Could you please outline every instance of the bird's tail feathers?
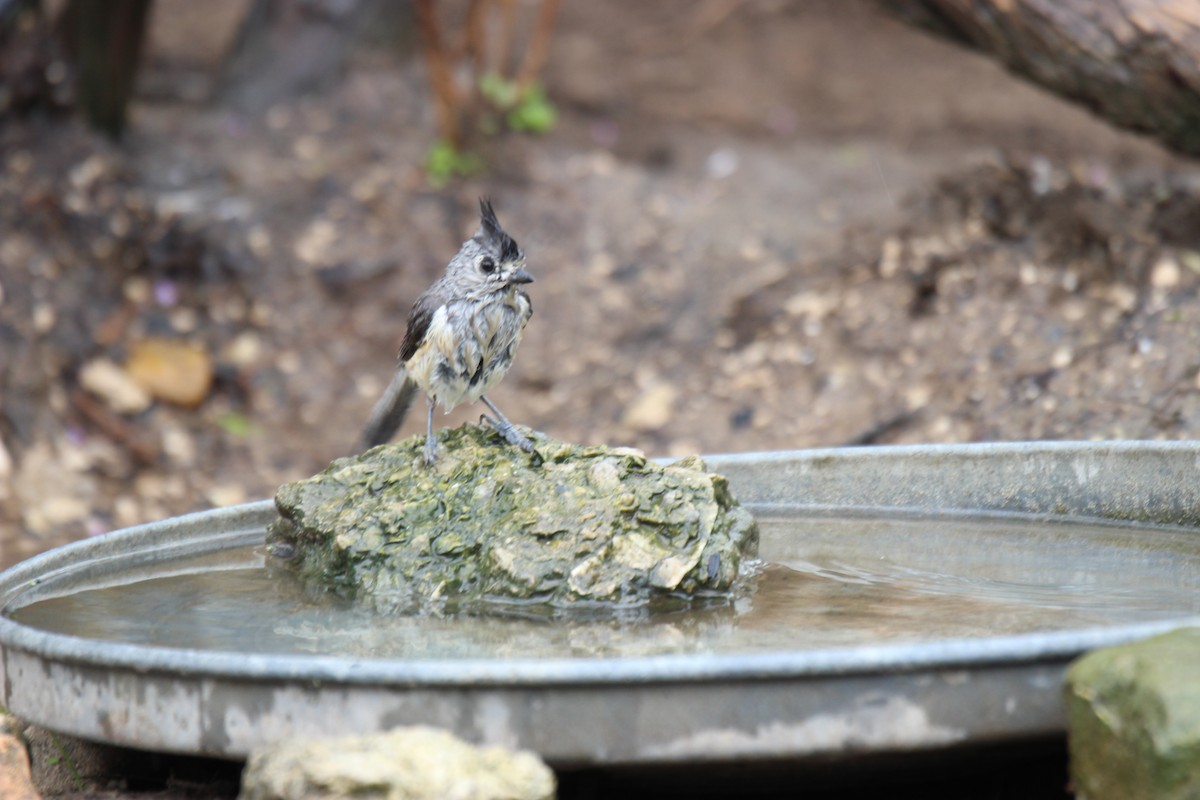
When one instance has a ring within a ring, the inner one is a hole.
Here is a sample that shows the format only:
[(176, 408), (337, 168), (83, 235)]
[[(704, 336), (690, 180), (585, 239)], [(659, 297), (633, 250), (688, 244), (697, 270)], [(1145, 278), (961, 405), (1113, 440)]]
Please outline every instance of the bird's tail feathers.
[(400, 368), (396, 372), (383, 394), (373, 408), (363, 431), (361, 439), (362, 448), (366, 449), (389, 441), (404, 421), (418, 391), (416, 384), (409, 380), (405, 368)]

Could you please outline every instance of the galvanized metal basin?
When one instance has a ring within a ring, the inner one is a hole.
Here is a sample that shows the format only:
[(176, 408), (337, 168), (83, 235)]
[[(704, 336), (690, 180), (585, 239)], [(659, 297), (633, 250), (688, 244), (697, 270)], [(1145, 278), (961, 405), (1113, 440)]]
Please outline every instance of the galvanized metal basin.
[[(1094, 578), (1102, 615), (1086, 625), (1049, 623), (1022, 633), (984, 616), (972, 635), (938, 635), (963, 610), (953, 588), (928, 604), (929, 634), (892, 637), (887, 629), (848, 644), (772, 632), (781, 645), (740, 648), (739, 628), (765, 624), (751, 615), (720, 620), (710, 641), (678, 648), (640, 641), (658, 628), (623, 627), (605, 655), (539, 652), (399, 658), (345, 639), (345, 652), (280, 652), (264, 638), (238, 648), (200, 635), (163, 645), (125, 638), (21, 621), (42, 604), (87, 591), (125, 591), (131, 564), (160, 580), (185, 582), (194, 571), (240, 568), (274, 515), (269, 501), (177, 518), (66, 546), (0, 574), (0, 702), (22, 718), (75, 735), (150, 749), (240, 758), (261, 744), (285, 737), (367, 732), (405, 724), (435, 724), (472, 740), (534, 749), (555, 765), (622, 764), (840, 755), (1016, 740), (1062, 732), (1061, 678), (1067, 661), (1086, 650), (1200, 622), (1200, 443), (1116, 443), (1032, 443), (821, 450), (708, 457), (711, 467), (728, 475), (739, 499), (769, 518), (780, 506), (818, 519), (832, 510), (911, 519), (914, 511), (945, 518), (965, 513), (1024, 514), (1021, 530), (1049, 529), (1070, 548), (1049, 553), (1086, 554), (1097, 561), (1070, 591), (1085, 597)], [(1046, 559), (1045, 549), (1022, 556), (1019, 537), (1006, 540), (1005, 553), (991, 554), (986, 540), (931, 542), (918, 524), (902, 536), (856, 542), (853, 533), (827, 539), (861, 564), (843, 564), (853, 581), (867, 581), (880, 544), (945, 561), (947, 582), (976, 580), (954, 571), (987, 569), (992, 560), (1020, 573), (1022, 559)], [(1129, 573), (1158, 594), (1144, 612), (1128, 590), (1106, 596), (1105, 575)], [(764, 557), (795, 558), (792, 573), (806, 563), (783, 534), (764, 534)], [(807, 618), (775, 614), (769, 624), (800, 627)], [(550, 639), (575, 623), (559, 620), (545, 629)], [(799, 582), (827, 577), (818, 566)], [(431, 629), (449, 637), (454, 621)]]

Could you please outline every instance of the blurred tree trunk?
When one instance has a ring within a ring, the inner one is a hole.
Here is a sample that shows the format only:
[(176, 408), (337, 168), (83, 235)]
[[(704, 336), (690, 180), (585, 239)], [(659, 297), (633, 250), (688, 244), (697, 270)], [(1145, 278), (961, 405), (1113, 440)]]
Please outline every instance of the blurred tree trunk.
[(43, 110), (57, 111), (69, 108), (73, 105), (73, 93), (53, 30), (39, 0), (0, 0), (0, 119), (10, 112), (20, 114)]
[(253, 0), (226, 62), (219, 92), (221, 102), (244, 111), (254, 111), (303, 94), (328, 88), (339, 78), (353, 45), (362, 39), (395, 44), (403, 41), (412, 26), (410, 4), (405, 0)]
[(881, 0), (882, 4), (905, 19), (995, 56), (1013, 71), (1087, 107), (1121, 127), (1150, 134), (1175, 151), (1200, 156), (1200, 3), (1195, 0)]
[(76, 68), (76, 89), (78, 102), (87, 120), (94, 126), (115, 138), (119, 138), (124, 129), (128, 103), (131, 96), (146, 30), (151, 0), (69, 0), (59, 21), (59, 29), (64, 45)]

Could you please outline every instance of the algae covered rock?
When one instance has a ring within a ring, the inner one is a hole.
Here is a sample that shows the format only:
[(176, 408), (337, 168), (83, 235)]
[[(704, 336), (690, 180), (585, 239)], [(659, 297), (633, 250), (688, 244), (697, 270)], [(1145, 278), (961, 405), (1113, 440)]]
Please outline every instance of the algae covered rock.
[(282, 518), (268, 537), (274, 554), (285, 557), (306, 583), (397, 609), (417, 609), (448, 602), (460, 607), (494, 601), (540, 602), (557, 606), (600, 603), (639, 604), (658, 596), (686, 597), (727, 593), (733, 586), (743, 558), (757, 547), (757, 528), (751, 516), (735, 502), (724, 477), (708, 472), (698, 456), (660, 467), (635, 450), (573, 445), (542, 437), (534, 439), (540, 460), (505, 446), (490, 429), (467, 425), (441, 434), (439, 462), (432, 468), (422, 463), (423, 436), (375, 448), (359, 456), (336, 460), (320, 475), (280, 487), (275, 499)]
[(1071, 772), (1079, 797), (1091, 800), (1180, 800), (1200, 798), (1200, 628), (1185, 628), (1138, 642), (1092, 651), (1075, 662), (1068, 670), (1066, 688)]

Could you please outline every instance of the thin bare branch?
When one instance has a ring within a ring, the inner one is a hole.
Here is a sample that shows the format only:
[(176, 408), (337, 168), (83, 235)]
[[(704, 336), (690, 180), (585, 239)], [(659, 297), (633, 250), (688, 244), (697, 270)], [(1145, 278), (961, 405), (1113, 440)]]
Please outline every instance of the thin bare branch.
[(523, 91), (538, 77), (548, 58), (550, 43), (553, 33), (560, 0), (543, 0), (522, 67), (518, 73), (516, 82), (519, 89)]
[(469, 103), (472, 110), (479, 106), (480, 78), (488, 70), (487, 53), (487, 18), (491, 4), (490, 0), (471, 0), (466, 17), (464, 30), (465, 42), (464, 55), (471, 61), (471, 84), (468, 90), (470, 96)]
[(461, 96), (454, 83), (441, 30), (437, 17), (434, 0), (414, 0), (413, 7), (420, 31), (430, 80), (434, 93), (438, 126), (441, 136), (458, 148), (462, 143), (462, 134), (459, 122)]
[(501, 8), (501, 30), (499, 39), (500, 45), (495, 66), (497, 73), (506, 78), (511, 76), (515, 67), (513, 57), (517, 32), (517, 9), (516, 0), (500, 0)]

